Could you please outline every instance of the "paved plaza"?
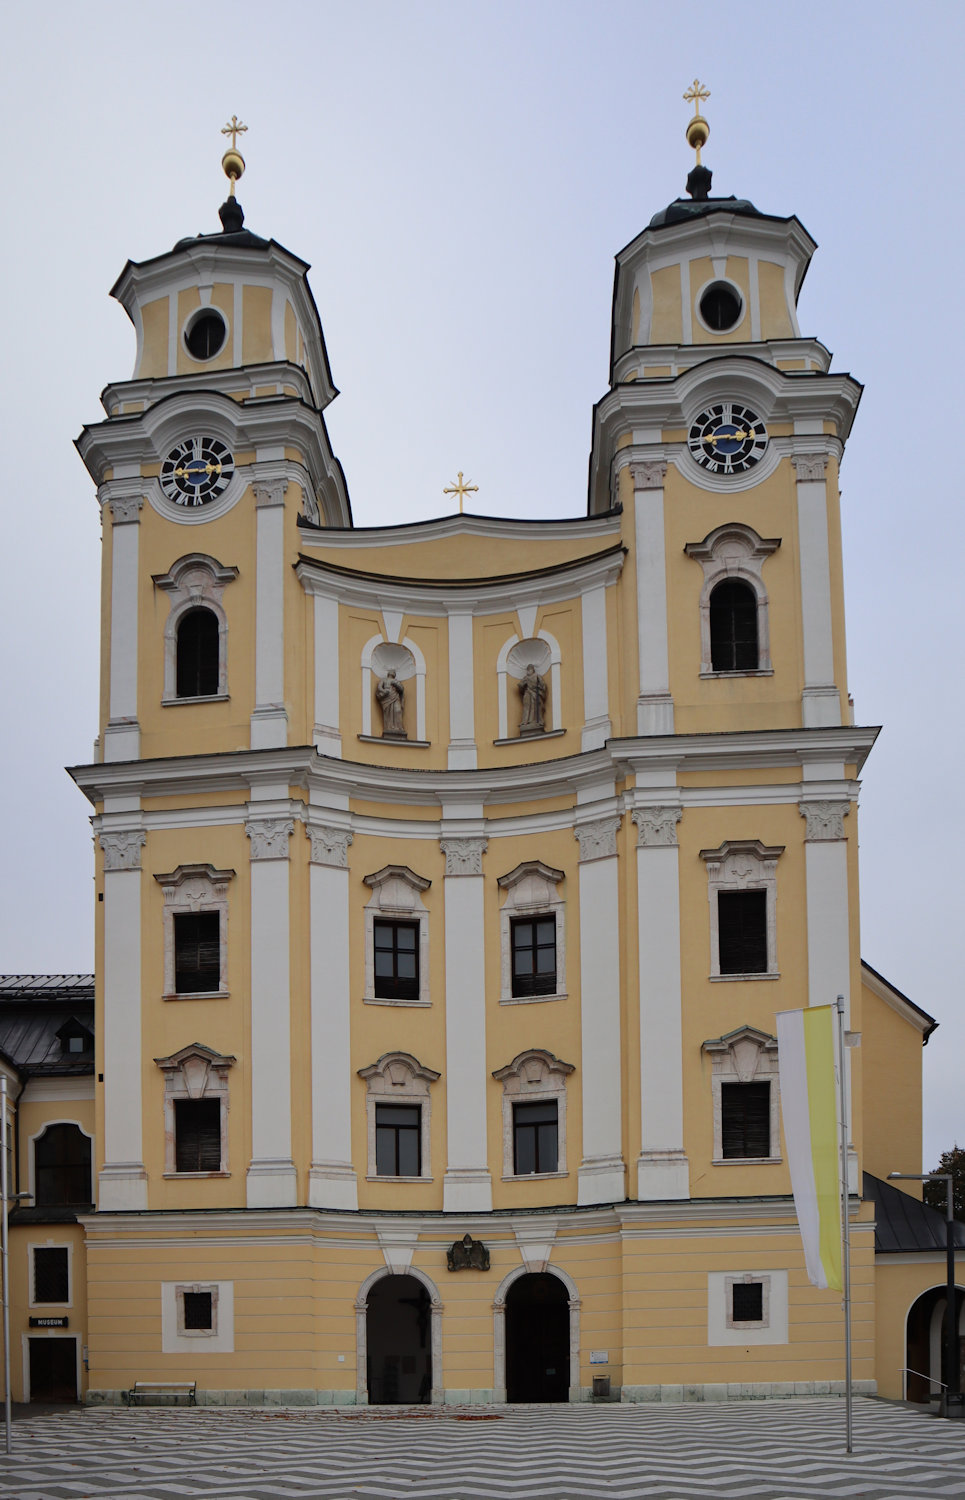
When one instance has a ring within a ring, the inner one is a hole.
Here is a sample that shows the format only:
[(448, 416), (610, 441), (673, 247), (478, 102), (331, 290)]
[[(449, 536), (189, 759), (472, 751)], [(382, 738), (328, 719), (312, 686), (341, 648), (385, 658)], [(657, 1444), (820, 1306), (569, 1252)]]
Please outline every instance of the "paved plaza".
[(14, 1453), (0, 1458), (0, 1496), (18, 1500), (247, 1500), (511, 1500), (689, 1500), (693, 1497), (766, 1500), (933, 1500), (965, 1497), (965, 1423), (951, 1423), (878, 1401), (855, 1400), (855, 1453), (844, 1454), (844, 1403), (840, 1400), (784, 1400), (711, 1405), (556, 1407), (71, 1410), (22, 1418), (14, 1424)]

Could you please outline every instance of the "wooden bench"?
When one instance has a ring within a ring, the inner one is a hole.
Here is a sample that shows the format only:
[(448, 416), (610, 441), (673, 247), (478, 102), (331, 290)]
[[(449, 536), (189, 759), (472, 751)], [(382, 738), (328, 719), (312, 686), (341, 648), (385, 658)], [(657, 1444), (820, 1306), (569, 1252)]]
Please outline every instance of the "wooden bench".
[[(172, 1398), (171, 1404), (178, 1404), (179, 1398), (184, 1397), (188, 1405), (196, 1406), (196, 1382), (136, 1381), (127, 1394), (127, 1405), (149, 1404), (153, 1398)], [(156, 1404), (168, 1404), (163, 1399)]]

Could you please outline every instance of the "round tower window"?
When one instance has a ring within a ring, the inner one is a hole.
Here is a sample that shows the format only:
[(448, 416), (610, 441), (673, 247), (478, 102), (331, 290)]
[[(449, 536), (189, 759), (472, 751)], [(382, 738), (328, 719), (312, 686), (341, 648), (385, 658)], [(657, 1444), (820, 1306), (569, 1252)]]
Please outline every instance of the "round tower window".
[(711, 330), (717, 332), (727, 331), (735, 327), (740, 321), (743, 314), (743, 298), (736, 287), (727, 282), (717, 281), (710, 284), (701, 295), (699, 301), (699, 310), (702, 321)]
[(209, 308), (205, 308), (195, 315), (185, 330), (185, 343), (188, 351), (194, 359), (201, 361), (215, 357), (223, 349), (227, 335), (226, 322), (219, 312)]

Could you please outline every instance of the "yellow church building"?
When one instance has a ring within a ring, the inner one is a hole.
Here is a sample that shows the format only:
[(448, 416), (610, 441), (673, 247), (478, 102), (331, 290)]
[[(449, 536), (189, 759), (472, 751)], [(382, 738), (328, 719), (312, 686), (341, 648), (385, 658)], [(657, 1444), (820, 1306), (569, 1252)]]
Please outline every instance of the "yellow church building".
[[(356, 526), (323, 415), (337, 393), (304, 260), (247, 229), (233, 190), (244, 165), (232, 149), (221, 229), (124, 269), (113, 289), (137, 335), (133, 375), (103, 391), (104, 416), (78, 439), (103, 518), (101, 729), (92, 763), (71, 770), (92, 805), (96, 852), (96, 1050), (80, 1129), (94, 1140), (90, 1204), (72, 1223), (78, 1389), (87, 1401), (120, 1404), (137, 1381), (190, 1383), (207, 1404), (704, 1400), (841, 1391), (845, 1379), (841, 1297), (808, 1284), (782, 1140), (776, 1012), (845, 999), (848, 1051), (855, 1389), (897, 1397), (912, 1351), (936, 1385), (944, 1274), (941, 1219), (883, 1178), (921, 1170), (921, 1049), (935, 1023), (859, 957), (858, 783), (877, 730), (853, 723), (847, 679), (838, 472), (862, 389), (798, 323), (797, 299), (815, 244), (802, 223), (711, 192), (706, 168), (616, 256), (609, 383), (593, 413), (586, 516), (539, 521), (462, 512), (437, 520)], [(26, 1290), (32, 1244), (45, 1234), (37, 1206), (14, 1213), (13, 1260)], [(15, 1338), (66, 1337), (26, 1326), (28, 1294)]]

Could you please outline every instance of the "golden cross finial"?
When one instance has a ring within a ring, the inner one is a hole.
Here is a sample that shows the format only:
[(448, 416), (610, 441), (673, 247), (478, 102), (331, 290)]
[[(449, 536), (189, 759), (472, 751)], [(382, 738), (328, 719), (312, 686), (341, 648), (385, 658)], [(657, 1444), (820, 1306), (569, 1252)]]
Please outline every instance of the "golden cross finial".
[(701, 113), (701, 103), (710, 97), (710, 92), (697, 78), (683, 96), (684, 102), (693, 103), (695, 112), (687, 127), (686, 136), (688, 143), (696, 152), (696, 165), (701, 166), (700, 152), (709, 135), (709, 125)]
[(238, 121), (237, 115), (233, 114), (231, 121), (222, 128), (221, 133), (227, 135), (231, 135), (231, 149), (237, 152), (237, 136), (247, 132), (248, 127), (242, 123)]
[(479, 487), (473, 483), (465, 484), (463, 480), (463, 471), (458, 471), (458, 482), (454, 485), (445, 487), (443, 491), (444, 495), (458, 495), (459, 499), (459, 512), (463, 513), (463, 502), (464, 496), (470, 493), (478, 492)]

